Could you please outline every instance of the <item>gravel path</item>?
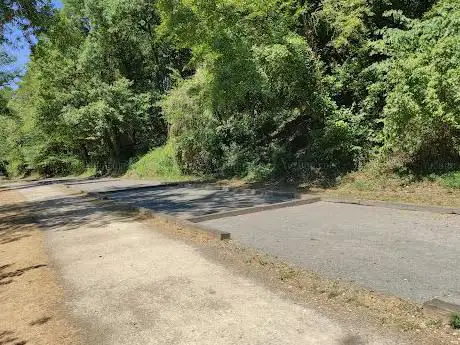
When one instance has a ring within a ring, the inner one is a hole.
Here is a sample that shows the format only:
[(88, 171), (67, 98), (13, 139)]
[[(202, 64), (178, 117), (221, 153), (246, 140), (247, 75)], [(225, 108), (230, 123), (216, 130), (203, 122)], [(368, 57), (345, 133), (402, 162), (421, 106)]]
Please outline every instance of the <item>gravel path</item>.
[(460, 304), (460, 216), (398, 210), (375, 207), (318, 202), (314, 204), (306, 205), (208, 221), (203, 224), (219, 229), (231, 232), (233, 238), (251, 246), (281, 257), (329, 277), (355, 281), (365, 287), (389, 293), (418, 302), (422, 302), (437, 297), (449, 302)]
[(67, 196), (51, 186), (40, 186), (20, 190), (28, 202), (24, 210), (35, 216), (44, 232), (47, 246), (54, 266), (62, 278), (66, 293), (68, 307), (86, 335), (86, 344), (151, 344), (232, 344), (259, 344), (263, 345), (298, 344), (358, 345), (363, 344), (403, 344), (380, 335), (369, 334), (368, 327), (358, 325), (350, 329), (326, 317), (314, 310), (306, 308), (271, 291), (253, 280), (237, 275), (226, 268), (205, 258), (193, 247), (169, 238), (126, 215), (112, 212), (101, 204), (85, 198)]

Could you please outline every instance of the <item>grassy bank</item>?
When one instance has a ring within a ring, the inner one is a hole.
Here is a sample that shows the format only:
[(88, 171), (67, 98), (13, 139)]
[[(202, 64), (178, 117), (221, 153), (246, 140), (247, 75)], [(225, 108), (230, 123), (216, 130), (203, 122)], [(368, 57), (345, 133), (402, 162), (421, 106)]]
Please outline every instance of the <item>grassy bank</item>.
[(174, 155), (174, 150), (172, 144), (168, 144), (168, 145), (155, 149), (143, 156), (136, 162), (131, 165), (125, 175), (126, 178), (145, 179), (157, 179), (163, 181), (182, 181), (199, 180), (199, 178), (195, 176), (184, 175), (181, 171)]
[(460, 207), (460, 172), (454, 172), (442, 175), (433, 175), (422, 177), (390, 175), (380, 174), (370, 171), (360, 171), (348, 175), (343, 178), (337, 186), (329, 189), (319, 190), (328, 196), (369, 199), (374, 200), (395, 201), (422, 204), (457, 207)]

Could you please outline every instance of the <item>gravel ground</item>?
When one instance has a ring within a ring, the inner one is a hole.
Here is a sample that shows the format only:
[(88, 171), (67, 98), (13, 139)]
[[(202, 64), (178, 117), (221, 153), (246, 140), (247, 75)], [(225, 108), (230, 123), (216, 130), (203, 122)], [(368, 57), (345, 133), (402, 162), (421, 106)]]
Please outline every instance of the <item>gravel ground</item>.
[(232, 344), (289, 344), (368, 345), (403, 344), (407, 342), (389, 335), (371, 333), (365, 323), (351, 327), (329, 318), (320, 312), (288, 299), (250, 278), (234, 273), (229, 269), (208, 259), (192, 246), (168, 237), (129, 216), (111, 212), (103, 206), (105, 202), (94, 202), (87, 198), (70, 197), (50, 185), (20, 190), (28, 201), (27, 210), (36, 217), (45, 236), (52, 260), (62, 278), (66, 290), (67, 304), (84, 332), (87, 344)]
[(438, 297), (448, 302), (460, 304), (460, 266), (458, 262), (460, 255), (460, 220), (459, 216), (342, 204), (320, 202), (314, 204), (306, 205), (208, 221), (203, 224), (232, 233), (232, 238), (250, 246), (281, 257), (328, 277), (354, 281), (363, 286), (419, 302), (423, 302)]

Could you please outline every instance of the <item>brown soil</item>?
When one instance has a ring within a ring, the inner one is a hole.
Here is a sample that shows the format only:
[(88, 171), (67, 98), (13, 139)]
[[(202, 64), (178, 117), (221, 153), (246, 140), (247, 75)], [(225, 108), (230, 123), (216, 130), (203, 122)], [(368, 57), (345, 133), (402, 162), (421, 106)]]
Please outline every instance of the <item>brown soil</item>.
[[(45, 252), (42, 234), (33, 224), (32, 218), (29, 222), (24, 222), (24, 218), (15, 212), (3, 211), (0, 215), (0, 302), (1, 306), (0, 319), (0, 345), (21, 345), (25, 344), (62, 345), (79, 344), (75, 330), (66, 319), (62, 307), (62, 300), (63, 294), (57, 283), (53, 272), (48, 265), (48, 259)], [(14, 191), (0, 191), (0, 207), (23, 202), (20, 194)]]

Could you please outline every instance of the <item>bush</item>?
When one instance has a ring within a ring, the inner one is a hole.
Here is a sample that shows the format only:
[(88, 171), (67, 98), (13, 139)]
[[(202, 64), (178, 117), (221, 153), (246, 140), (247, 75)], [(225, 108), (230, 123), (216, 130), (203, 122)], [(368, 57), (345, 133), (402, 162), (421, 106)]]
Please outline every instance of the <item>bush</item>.
[(161, 104), (166, 118), (170, 125), (170, 137), (174, 144), (171, 148), (173, 151), (181, 170), (185, 173), (199, 175), (216, 174), (222, 154), (221, 150), (217, 127), (218, 123), (211, 111), (209, 96), (209, 74), (203, 70), (199, 70), (193, 78), (183, 81), (164, 98)]
[[(177, 160), (184, 173), (212, 175), (220, 177), (246, 177), (256, 179), (287, 176), (295, 178), (302, 168), (299, 162), (312, 155), (317, 136), (321, 136), (327, 116), (336, 111), (321, 82), (322, 77), (320, 64), (306, 40), (290, 29), (280, 11), (273, 11), (278, 4), (274, 1), (259, 1), (255, 3), (243, 2), (231, 6), (224, 2), (213, 3), (210, 7), (191, 6), (187, 3), (179, 3), (177, 9), (164, 8), (165, 24), (185, 19), (176, 15), (182, 11), (187, 11), (191, 17), (196, 16), (205, 21), (228, 21), (225, 28), (220, 27), (200, 35), (194, 35), (204, 27), (196, 27), (192, 19), (167, 28), (173, 32), (186, 29), (191, 34), (181, 37), (196, 54), (194, 62), (199, 63), (199, 68), (193, 77), (182, 82), (173, 89), (162, 102), (163, 112), (170, 125), (170, 136), (175, 142)], [(254, 26), (248, 22), (249, 18), (259, 23)], [(228, 35), (229, 29), (234, 34)]]
[(73, 174), (80, 174), (85, 171), (85, 167), (83, 162), (76, 157), (72, 156), (60, 155), (49, 155), (38, 163), (32, 170), (34, 170), (40, 174), (48, 177), (55, 176), (65, 176)]
[(447, 188), (456, 189), (460, 189), (460, 172), (452, 172), (442, 176), (440, 179), (440, 184), (445, 187)]
[(451, 315), (451, 320), (450, 324), (452, 328), (456, 329), (460, 329), (460, 314), (455, 313)]

